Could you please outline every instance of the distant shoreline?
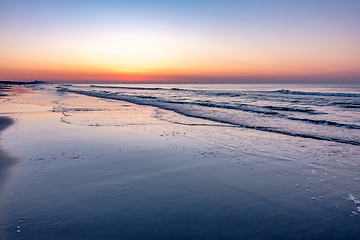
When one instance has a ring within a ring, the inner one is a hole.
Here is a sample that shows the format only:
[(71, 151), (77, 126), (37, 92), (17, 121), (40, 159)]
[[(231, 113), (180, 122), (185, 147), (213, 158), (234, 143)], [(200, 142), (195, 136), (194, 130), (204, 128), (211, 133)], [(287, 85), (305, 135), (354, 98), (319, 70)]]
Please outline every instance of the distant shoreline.
[(27, 82), (11, 81), (0, 81), (0, 84), (13, 85), (23, 85), (38, 84), (45, 84), (48, 82), (42, 81), (38, 81), (36, 80), (31, 82)]

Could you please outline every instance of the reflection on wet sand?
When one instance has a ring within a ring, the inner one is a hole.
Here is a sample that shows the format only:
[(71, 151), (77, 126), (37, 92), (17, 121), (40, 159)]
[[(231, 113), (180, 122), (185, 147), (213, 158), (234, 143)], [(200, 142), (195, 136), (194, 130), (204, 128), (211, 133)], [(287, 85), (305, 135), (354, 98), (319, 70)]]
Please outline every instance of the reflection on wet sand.
[(0, 85), (0, 98), (6, 97), (8, 96), (20, 94), (25, 93), (36, 92), (19, 86), (12, 86), (1, 84)]
[(12, 88), (11, 86), (7, 86), (7, 85), (0, 84), (0, 97), (6, 96), (10, 96), (6, 93), (12, 89)]
[[(0, 144), (0, 197), (1, 197), (7, 178), (8, 180), (9, 174), (9, 168), (17, 162), (16, 158), (11, 156), (5, 151), (2, 149)], [(10, 86), (2, 84), (0, 84), (0, 98), (6, 97), (12, 95), (15, 89), (19, 89), (18, 87)], [(0, 132), (7, 128), (9, 126), (13, 123), (13, 119), (4, 116), (0, 116)]]
[[(0, 197), (2, 193), (7, 179), (8, 179), (9, 175), (9, 167), (17, 163), (18, 159), (12, 156), (11, 156), (6, 152), (0, 148)], [(0, 131), (4, 130), (5, 129), (13, 123), (13, 119), (7, 117), (1, 116), (0, 117)]]

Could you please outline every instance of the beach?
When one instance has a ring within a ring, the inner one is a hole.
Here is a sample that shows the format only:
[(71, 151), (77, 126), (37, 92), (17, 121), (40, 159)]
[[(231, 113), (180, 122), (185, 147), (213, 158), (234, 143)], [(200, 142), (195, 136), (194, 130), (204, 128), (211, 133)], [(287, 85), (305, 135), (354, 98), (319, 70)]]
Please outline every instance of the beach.
[[(223, 95), (229, 90), (205, 86), (155, 86), (131, 86), (131, 89), (115, 86), (97, 88), (80, 85), (40, 85), (15, 88), (12, 93), (2, 92), (0, 110), (1, 135), (0, 144), (1, 170), (0, 239), (356, 239), (359, 235), (360, 209), (359, 166), (358, 123), (349, 120), (357, 111), (350, 112), (341, 119), (332, 108), (319, 106), (312, 111), (302, 105), (286, 109), (273, 105), (272, 111), (284, 111), (276, 119), (267, 106), (272, 96), (279, 102), (279, 96), (295, 96), (299, 102), (304, 89), (288, 92), (277, 86), (261, 95), (267, 94), (266, 111), (258, 107), (250, 108), (251, 99), (245, 104), (225, 106), (229, 102), (225, 97), (244, 99), (256, 91), (247, 89)], [(355, 93), (343, 93), (346, 105), (358, 97)], [(322, 94), (319, 98), (338, 97), (338, 88), (336, 94)], [(320, 123), (324, 115), (329, 118), (328, 123)], [(303, 121), (304, 116), (311, 116), (311, 120)], [(306, 99), (320, 95), (308, 94)], [(306, 123), (308, 127), (293, 127)], [(200, 105), (197, 96), (203, 97)]]

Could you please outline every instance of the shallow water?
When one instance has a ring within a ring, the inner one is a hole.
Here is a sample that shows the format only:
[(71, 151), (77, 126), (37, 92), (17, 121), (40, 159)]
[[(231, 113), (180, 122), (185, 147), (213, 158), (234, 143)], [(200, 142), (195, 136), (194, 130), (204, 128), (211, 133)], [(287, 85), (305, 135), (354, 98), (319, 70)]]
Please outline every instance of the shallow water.
[[(45, 85), (43, 91), (48, 93), (31, 93), (9, 100), (2, 111), (16, 119), (16, 123), (2, 134), (4, 147), (22, 159), (22, 163), (13, 168), (13, 175), (1, 203), (1, 232), (3, 239), (240, 239), (357, 239), (360, 233), (358, 226), (360, 222), (357, 198), (360, 198), (359, 183), (359, 146), (349, 141), (358, 141), (358, 129), (345, 127), (359, 124), (357, 108), (334, 107), (329, 101), (336, 102), (338, 93), (358, 94), (355, 88), (329, 88), (297, 86), (216, 86), (212, 85), (174, 86), (143, 86), (139, 89), (92, 87), (82, 85), (58, 86)], [(280, 117), (270, 114), (226, 108), (199, 106), (196, 102), (205, 100), (230, 105), (229, 98), (235, 98), (249, 108), (264, 111), (273, 111), (286, 116)], [(307, 123), (311, 128), (297, 126), (301, 121), (288, 119), (294, 115), (315, 119), (319, 114), (325, 120), (348, 125), (343, 126)], [(259, 124), (271, 129), (273, 121), (280, 123), (274, 126), (282, 132), (266, 131), (242, 126)], [(331, 138), (327, 140), (283, 134), (285, 128), (298, 133)], [(182, 103), (171, 108), (162, 106), (175, 98), (185, 99), (185, 94), (189, 95), (186, 100), (189, 104)], [(268, 109), (263, 106), (280, 106), (295, 109), (307, 109), (309, 112)], [(347, 101), (356, 107), (357, 95), (339, 96)], [(30, 113), (18, 111), (25, 103), (37, 110)], [(327, 93), (312, 95), (318, 98), (329, 98), (322, 101), (306, 97), (302, 93)], [(222, 96), (217, 93), (226, 93), (230, 90), (243, 97)], [(276, 92), (284, 88), (298, 93), (293, 94)], [(347, 142), (331, 141), (333, 137)], [(170, 90), (176, 87), (187, 90)], [(198, 115), (191, 117), (184, 112)], [(320, 127), (314, 132), (308, 129)], [(298, 103), (291, 102), (296, 98)]]

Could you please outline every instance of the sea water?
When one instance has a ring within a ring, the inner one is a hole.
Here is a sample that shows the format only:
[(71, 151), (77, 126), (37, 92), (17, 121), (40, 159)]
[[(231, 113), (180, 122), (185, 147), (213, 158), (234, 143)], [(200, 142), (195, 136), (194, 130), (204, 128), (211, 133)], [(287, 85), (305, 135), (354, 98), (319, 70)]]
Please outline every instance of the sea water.
[[(219, 85), (214, 84), (174, 85), (145, 84), (141, 85), (89, 84), (31, 86), (32, 90), (47, 91), (60, 97), (51, 102), (52, 112), (61, 114), (61, 123), (70, 126), (96, 127), (92, 137), (108, 135), (109, 141), (100, 145), (117, 153), (125, 161), (118, 161), (100, 156), (91, 156), (68, 171), (72, 172), (71, 177), (58, 182), (64, 175), (45, 177), (50, 183), (46, 188), (50, 195), (56, 195), (51, 186), (56, 184), (64, 195), (48, 199), (54, 202), (58, 198), (66, 203), (58, 203), (58, 207), (34, 204), (34, 209), (16, 208), (16, 200), (6, 205), (13, 210), (12, 217), (35, 215), (33, 219), (17, 220), (29, 228), (30, 233), (16, 236), (25, 239), (39, 239), (49, 237), (75, 239), (272, 239), (357, 239), (360, 234), (359, 200), (360, 196), (359, 178), (360, 162), (360, 87), (356, 85), (254, 85), (249, 84)], [(138, 131), (153, 131), (173, 150), (143, 149), (129, 138), (127, 155), (115, 146), (117, 133), (107, 130), (132, 125)], [(87, 154), (84, 147), (67, 146), (73, 148), (74, 154), (65, 153), (57, 158), (77, 161)], [(71, 182), (75, 182), (87, 190), (71, 190)], [(75, 208), (75, 204), (87, 205), (86, 211)], [(45, 162), (38, 155), (36, 163)], [(33, 199), (37, 199), (35, 193), (28, 193)], [(10, 232), (11, 226), (9, 222), (5, 230)], [(14, 188), (25, 184), (18, 181)], [(84, 101), (84, 96), (94, 99)], [(41, 177), (34, 180), (41, 183)], [(34, 170), (44, 169), (44, 165)], [(161, 130), (155, 126), (165, 127)]]
[(57, 91), (66, 91), (101, 98), (125, 101), (141, 105), (146, 105), (173, 112), (191, 118), (205, 119), (215, 123), (225, 123), (232, 127), (247, 128), (259, 131), (273, 132), (278, 134), (336, 142), (355, 145), (360, 145), (360, 137), (359, 133), (360, 127), (360, 86), (348, 86), (344, 87), (336, 86), (312, 86), (308, 87), (299, 85), (292, 86), (270, 85), (190, 85), (168, 86), (164, 85), (156, 86), (123, 86), (119, 85), (107, 86), (102, 85), (74, 86), (60, 87)]

